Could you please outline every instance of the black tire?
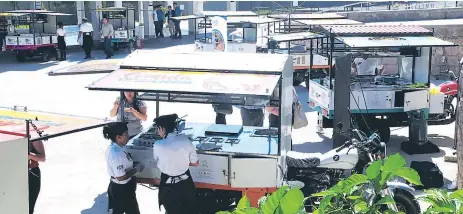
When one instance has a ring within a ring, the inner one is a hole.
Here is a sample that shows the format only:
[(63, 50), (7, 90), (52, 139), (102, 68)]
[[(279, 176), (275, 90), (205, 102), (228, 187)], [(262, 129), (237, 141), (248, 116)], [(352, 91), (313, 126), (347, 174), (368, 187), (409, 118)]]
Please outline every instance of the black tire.
[(19, 52), (16, 54), (16, 58), (18, 62), (24, 62), (26, 58), (26, 54), (23, 52)]
[(403, 212), (406, 214), (417, 214), (421, 213), (420, 207), (414, 196), (409, 192), (401, 189), (396, 189), (394, 193), (394, 200), (398, 209), (399, 209), (399, 212)]
[(133, 41), (129, 41), (127, 45), (128, 53), (130, 54), (132, 52), (133, 48), (134, 44), (133, 46)]
[(50, 50), (46, 49), (43, 49), (41, 55), (41, 59), (43, 62), (47, 62), (50, 54)]

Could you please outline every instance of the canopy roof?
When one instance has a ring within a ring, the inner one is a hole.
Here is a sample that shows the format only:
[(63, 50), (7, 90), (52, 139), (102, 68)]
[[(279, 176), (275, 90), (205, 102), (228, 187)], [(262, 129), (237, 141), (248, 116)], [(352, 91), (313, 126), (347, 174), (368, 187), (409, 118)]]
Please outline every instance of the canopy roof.
[(456, 46), (454, 43), (445, 41), (441, 39), (435, 37), (429, 36), (419, 36), (411, 37), (407, 36), (403, 37), (389, 37), (383, 36), (385, 37), (338, 37), (336, 38), (345, 44), (350, 47), (357, 48), (371, 48), (394, 47), (422, 47), (445, 46)]
[(207, 16), (205, 17), (216, 16), (225, 16), (229, 17), (238, 16), (257, 16), (257, 14), (251, 11), (202, 11), (195, 15), (203, 16), (201, 17)]
[[(297, 20), (323, 19), (340, 19), (345, 18), (344, 16), (334, 13), (321, 13), (319, 14), (291, 14), (291, 19)], [(272, 15), (267, 16), (271, 18), (283, 19), (287, 19), (289, 18), (289, 14), (274, 14)]]
[(313, 19), (311, 20), (297, 20), (296, 22), (307, 25), (355, 25), (362, 24), (362, 22), (357, 21), (349, 19)]
[(263, 36), (265, 37), (273, 40), (277, 42), (293, 41), (302, 40), (306, 40), (311, 39), (327, 37), (324, 35), (318, 34), (310, 32), (297, 32), (299, 33), (280, 34), (273, 35), (267, 36)]
[(405, 36), (406, 35), (410, 36), (417, 35), (432, 35), (431, 31), (419, 26), (390, 26), (384, 25), (380, 26), (358, 25), (329, 25), (325, 26), (321, 26), (326, 33), (331, 33), (337, 36), (369, 36), (392, 35), (401, 35)]
[(120, 11), (133, 10), (136, 8), (130, 7), (108, 7), (104, 8), (99, 8), (95, 9), (95, 11), (106, 12), (113, 12)]
[(59, 12), (44, 10), (16, 10), (12, 11), (8, 11), (5, 13), (9, 13), (22, 14), (22, 15), (35, 13), (36, 14), (41, 14), (57, 16), (67, 16), (72, 15), (74, 14), (59, 13)]

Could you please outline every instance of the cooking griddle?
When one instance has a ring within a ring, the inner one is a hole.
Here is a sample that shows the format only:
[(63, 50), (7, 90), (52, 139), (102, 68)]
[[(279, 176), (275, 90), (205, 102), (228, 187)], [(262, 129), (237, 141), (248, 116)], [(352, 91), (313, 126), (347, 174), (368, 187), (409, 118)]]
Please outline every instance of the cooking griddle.
[(241, 125), (231, 125), (215, 124), (211, 124), (205, 131), (205, 135), (225, 136), (237, 136), (242, 132), (243, 128), (243, 126)]

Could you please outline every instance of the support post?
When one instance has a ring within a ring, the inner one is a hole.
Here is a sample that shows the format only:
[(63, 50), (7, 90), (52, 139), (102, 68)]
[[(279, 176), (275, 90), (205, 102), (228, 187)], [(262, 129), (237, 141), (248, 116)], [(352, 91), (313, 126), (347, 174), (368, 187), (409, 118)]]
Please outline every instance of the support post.
[(457, 104), (455, 108), (456, 108), (455, 134), (454, 140), (456, 141), (456, 151), (458, 171), (457, 177), (457, 181), (458, 189), (459, 189), (463, 188), (463, 149), (462, 145), (463, 139), (463, 106), (461, 102), (462, 102), (463, 90), (463, 81), (460, 81), (460, 78), (463, 78), (463, 72), (460, 72), (459, 76), (458, 87)]
[(352, 59), (352, 54), (347, 54), (336, 58), (336, 66), (334, 70), (337, 81), (335, 81), (334, 94), (334, 108), (333, 131), (333, 148), (337, 148), (344, 144), (345, 137), (338, 135), (341, 130), (337, 130), (336, 126), (339, 122), (343, 124), (343, 130), (349, 130), (351, 123), (351, 117), (349, 108), (350, 106), (350, 91), (351, 93), (350, 84), (350, 77), (351, 71), (350, 71)]

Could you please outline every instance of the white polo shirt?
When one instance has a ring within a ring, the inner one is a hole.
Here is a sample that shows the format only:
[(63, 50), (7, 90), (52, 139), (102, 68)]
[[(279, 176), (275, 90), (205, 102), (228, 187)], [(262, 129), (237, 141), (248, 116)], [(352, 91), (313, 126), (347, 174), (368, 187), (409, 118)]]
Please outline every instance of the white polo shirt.
[(355, 64), (357, 69), (357, 75), (375, 75), (375, 72), (376, 68), (381, 69), (381, 60), (376, 58), (370, 58), (366, 59), (360, 58), (356, 58), (354, 61)]
[(84, 33), (92, 32), (94, 31), (93, 28), (92, 24), (88, 22), (81, 24), (80, 27), (79, 31), (83, 32)]
[(179, 134), (169, 133), (167, 138), (156, 142), (153, 146), (154, 158), (157, 162), (157, 166), (161, 172), (170, 176), (177, 176), (182, 174), (186, 172), (189, 168), (189, 163), (196, 163), (198, 159), (196, 151), (192, 143), (186, 135)]
[(130, 155), (126, 150), (125, 147), (122, 147), (115, 143), (111, 143), (106, 152), (107, 167), (108, 173), (112, 177), (111, 179), (114, 183), (121, 184), (126, 184), (131, 178), (122, 181), (118, 181), (115, 177), (120, 177), (125, 175), (127, 170), (128, 171), (132, 169), (133, 169), (133, 161)]
[(65, 36), (66, 32), (63, 28), (58, 28), (57, 31), (57, 35), (60, 36)]

